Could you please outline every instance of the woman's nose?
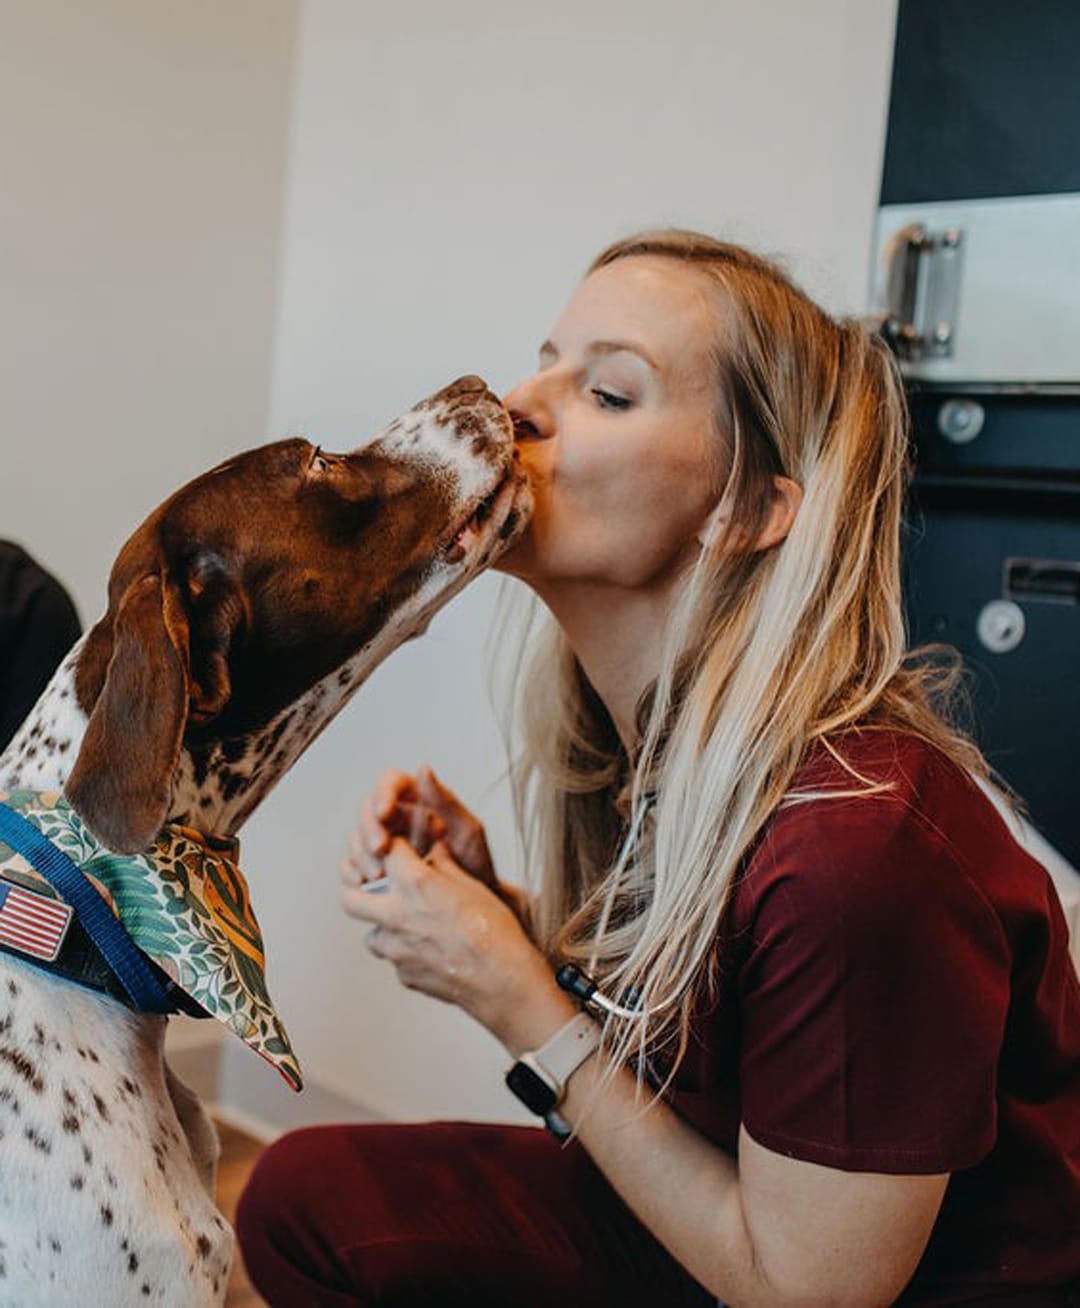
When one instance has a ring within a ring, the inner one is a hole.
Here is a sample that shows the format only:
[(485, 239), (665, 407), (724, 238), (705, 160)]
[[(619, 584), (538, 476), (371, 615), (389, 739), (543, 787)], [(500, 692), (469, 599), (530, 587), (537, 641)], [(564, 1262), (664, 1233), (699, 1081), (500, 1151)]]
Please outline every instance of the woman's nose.
[(544, 439), (553, 435), (554, 423), (550, 407), (545, 399), (539, 377), (532, 377), (520, 383), (504, 397), (503, 402), (513, 420), (515, 440)]

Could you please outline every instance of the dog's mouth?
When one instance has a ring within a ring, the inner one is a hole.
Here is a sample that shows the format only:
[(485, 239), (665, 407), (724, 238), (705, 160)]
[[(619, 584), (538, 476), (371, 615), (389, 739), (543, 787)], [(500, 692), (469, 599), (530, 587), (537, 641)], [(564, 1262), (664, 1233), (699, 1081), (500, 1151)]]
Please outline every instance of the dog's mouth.
[(528, 506), (521, 501), (525, 498), (521, 493), (527, 483), (516, 460), (490, 493), (482, 499), (465, 522), (458, 528), (441, 549), (441, 560), (450, 565), (463, 564), (476, 555), (485, 545), (489, 547), (489, 555), (486, 561), (490, 562), (509, 545), (525, 524), (528, 517)]
[(482, 533), (485, 522), (489, 519), (499, 494), (506, 484), (506, 477), (494, 490), (480, 502), (472, 515), (457, 531), (442, 550), (442, 556), (446, 562), (453, 564), (463, 561), (467, 555), (470, 547)]

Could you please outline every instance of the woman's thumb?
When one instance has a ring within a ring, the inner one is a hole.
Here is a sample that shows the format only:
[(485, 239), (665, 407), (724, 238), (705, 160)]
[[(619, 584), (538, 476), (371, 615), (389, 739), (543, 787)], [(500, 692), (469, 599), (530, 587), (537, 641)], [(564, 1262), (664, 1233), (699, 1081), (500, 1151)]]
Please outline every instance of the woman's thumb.
[(429, 765), (424, 765), (418, 770), (417, 777), (419, 798), (430, 807), (444, 810), (448, 808), (460, 808), (460, 804), (455, 795), (443, 785)]

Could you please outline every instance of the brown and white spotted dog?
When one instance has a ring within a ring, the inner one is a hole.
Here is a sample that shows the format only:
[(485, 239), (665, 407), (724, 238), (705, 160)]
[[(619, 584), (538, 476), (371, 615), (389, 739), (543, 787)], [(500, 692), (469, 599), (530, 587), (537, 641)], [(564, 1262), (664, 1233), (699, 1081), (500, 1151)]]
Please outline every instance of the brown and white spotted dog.
[[(0, 790), (61, 788), (91, 832), (117, 852), (143, 850), (167, 820), (208, 833), (231, 835), (382, 659), (425, 627), (434, 613), (517, 536), (532, 510), (527, 482), (514, 455), (511, 418), (482, 381), (465, 377), (416, 407), (374, 441), (347, 455), (330, 455), (297, 438), (243, 453), (181, 489), (152, 514), (121, 550), (110, 579), (108, 611), (69, 655), (0, 762)], [(217, 1147), (214, 1129), (196, 1098), (171, 1074), (163, 1059), (164, 1017), (136, 1014), (118, 1002), (53, 977), (4, 952), (0, 956), (0, 1306), (216, 1305), (224, 1298), (234, 1239), (211, 1198)]]

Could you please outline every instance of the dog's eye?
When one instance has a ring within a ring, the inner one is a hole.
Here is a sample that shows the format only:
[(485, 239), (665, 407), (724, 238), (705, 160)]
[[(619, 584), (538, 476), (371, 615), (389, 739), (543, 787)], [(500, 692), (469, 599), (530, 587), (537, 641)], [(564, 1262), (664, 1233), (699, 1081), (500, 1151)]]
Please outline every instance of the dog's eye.
[(329, 471), (333, 464), (333, 460), (322, 452), (321, 447), (316, 447), (312, 456), (309, 466), (309, 470), (318, 473), (324, 473)]

